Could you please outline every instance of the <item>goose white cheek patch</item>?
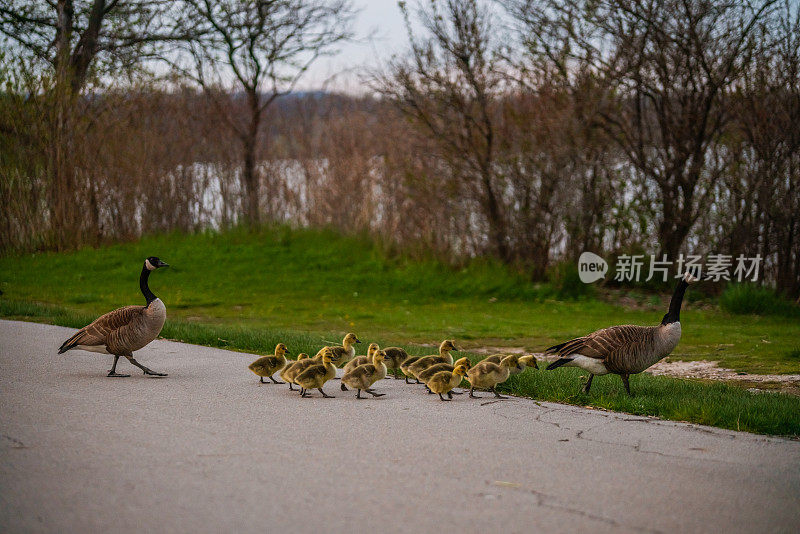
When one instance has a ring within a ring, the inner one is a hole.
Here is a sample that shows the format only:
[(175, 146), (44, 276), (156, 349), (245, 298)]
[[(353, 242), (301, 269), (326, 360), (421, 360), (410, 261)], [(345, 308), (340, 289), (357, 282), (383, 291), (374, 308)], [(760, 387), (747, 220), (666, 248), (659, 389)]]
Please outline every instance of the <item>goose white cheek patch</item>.
[(155, 270), (155, 266), (154, 266), (149, 262), (149, 258), (145, 260), (145, 265), (147, 269), (151, 271)]

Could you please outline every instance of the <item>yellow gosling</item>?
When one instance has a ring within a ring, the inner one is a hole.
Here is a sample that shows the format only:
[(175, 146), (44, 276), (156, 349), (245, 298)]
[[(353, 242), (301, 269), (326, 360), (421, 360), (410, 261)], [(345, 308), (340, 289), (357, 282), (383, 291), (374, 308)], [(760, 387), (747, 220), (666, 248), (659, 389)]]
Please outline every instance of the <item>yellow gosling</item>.
[(321, 354), (318, 360), (316, 356), (314, 358), (308, 357), (310, 356), (304, 353), (298, 356), (297, 361), (289, 363), (281, 372), (280, 376), (289, 386), (290, 390), (294, 391), (293, 385), (295, 382), (295, 378), (306, 369), (311, 366), (322, 362)]
[(363, 390), (375, 397), (379, 397), (385, 394), (375, 392), (370, 388), (374, 383), (386, 377), (387, 372), (387, 368), (385, 364), (385, 352), (381, 350), (376, 350), (373, 356), (373, 363), (367, 363), (359, 366), (342, 376), (342, 383), (358, 390), (355, 398), (362, 399), (359, 393)]
[(318, 389), (324, 398), (333, 398), (334, 396), (326, 394), (322, 388), (326, 382), (332, 379), (336, 374), (336, 368), (333, 363), (337, 358), (333, 350), (327, 348), (322, 355), (322, 363), (316, 363), (310, 366), (300, 373), (295, 379), (295, 383), (301, 387), (301, 397), (310, 397), (308, 389)]
[(453, 364), (453, 359), (450, 353), (452, 351), (458, 351), (453, 340), (445, 340), (440, 344), (439, 351), (439, 355), (433, 355), (420, 358), (408, 366), (408, 370), (415, 379), (419, 380), (418, 374), (434, 364), (442, 363)]
[(502, 359), (499, 365), (492, 362), (482, 361), (477, 364), (468, 371), (467, 378), (471, 385), (469, 397), (474, 398), (480, 398), (474, 395), (474, 389), (486, 389), (494, 393), (497, 398), (506, 399), (495, 390), (495, 386), (506, 381), (510, 375), (511, 368), (525, 369), (519, 362), (519, 358), (514, 355), (509, 355)]
[[(467, 373), (467, 369), (463, 365), (455, 366), (454, 371), (441, 371), (433, 375), (427, 383), (428, 388), (434, 393), (438, 394), (442, 401), (452, 400), (452, 389), (456, 387)], [(444, 392), (449, 396), (446, 400), (443, 396)]]
[[(373, 355), (379, 348), (378, 343), (372, 343), (368, 346), (367, 355), (365, 356), (358, 356), (347, 362), (343, 368), (343, 376), (357, 367), (364, 364), (373, 363)], [(343, 381), (340, 385), (340, 389), (343, 391), (348, 391), (348, 389)]]
[(267, 383), (263, 378), (269, 378), (273, 383), (280, 384), (285, 383), (276, 380), (272, 375), (284, 368), (287, 362), (285, 355), (290, 353), (284, 343), (279, 343), (275, 349), (274, 355), (270, 356), (266, 356), (259, 358), (247, 367), (260, 378), (260, 383)]
[[(462, 357), (454, 362), (452, 365), (444, 363), (436, 364), (429, 367), (423, 371), (418, 376), (420, 381), (427, 384), (432, 376), (441, 371), (453, 371), (455, 367), (460, 365), (465, 367), (468, 370), (473, 366), (468, 357)], [(457, 392), (453, 391), (453, 394), (461, 394), (464, 392)], [(434, 393), (428, 389), (428, 394)]]
[[(525, 367), (532, 367), (538, 370), (538, 362), (533, 354), (519, 357), (519, 361), (522, 366), (521, 368), (513, 368), (509, 371), (511, 375), (515, 375), (524, 371)], [(481, 361), (493, 362), (491, 363), (499, 364), (508, 354), (494, 354)]]
[[(405, 350), (399, 347), (390, 347), (383, 349), (386, 355), (385, 362), (388, 370), (394, 370), (394, 379), (400, 379), (401, 370), (401, 366), (409, 356)], [(406, 381), (408, 384), (408, 380), (406, 376)]]
[(355, 333), (348, 333), (344, 338), (341, 346), (327, 346), (320, 350), (314, 358), (320, 358), (322, 353), (325, 349), (332, 349), (334, 358), (340, 365), (347, 363), (355, 357), (355, 349), (354, 344), (361, 343)]

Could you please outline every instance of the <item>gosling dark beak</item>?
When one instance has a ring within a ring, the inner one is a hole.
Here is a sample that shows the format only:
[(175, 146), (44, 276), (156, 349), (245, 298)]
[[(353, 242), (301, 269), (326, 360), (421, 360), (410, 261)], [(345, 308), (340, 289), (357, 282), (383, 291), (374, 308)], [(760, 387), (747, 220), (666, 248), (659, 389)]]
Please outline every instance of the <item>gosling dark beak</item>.
[(454, 346), (453, 346), (452, 350), (455, 351), (459, 351), (459, 349)]
[(355, 341), (356, 343), (360, 343), (362, 342), (358, 339), (356, 339)]
[(287, 349), (286, 351), (285, 349), (285, 354), (291, 354), (291, 352)]

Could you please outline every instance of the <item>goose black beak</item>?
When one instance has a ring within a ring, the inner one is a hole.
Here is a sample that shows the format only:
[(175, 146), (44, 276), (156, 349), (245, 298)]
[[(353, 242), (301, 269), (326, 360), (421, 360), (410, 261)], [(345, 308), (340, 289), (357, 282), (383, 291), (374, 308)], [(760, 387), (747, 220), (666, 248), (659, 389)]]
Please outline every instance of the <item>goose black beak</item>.
[(157, 265), (156, 266), (157, 268), (168, 267), (169, 267), (169, 264), (160, 260), (159, 260)]

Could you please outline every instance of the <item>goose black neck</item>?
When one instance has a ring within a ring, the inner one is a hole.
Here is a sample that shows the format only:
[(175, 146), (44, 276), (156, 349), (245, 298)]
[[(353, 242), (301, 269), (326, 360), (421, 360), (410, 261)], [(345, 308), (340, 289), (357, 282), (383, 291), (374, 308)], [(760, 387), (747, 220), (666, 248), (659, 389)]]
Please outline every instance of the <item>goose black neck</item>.
[(146, 299), (148, 305), (157, 298), (152, 292), (149, 287), (148, 283), (148, 279), (150, 274), (150, 271), (145, 264), (142, 269), (140, 276), (140, 289), (142, 293)]
[(681, 279), (679, 282), (671, 299), (668, 312), (662, 320), (661, 324), (664, 325), (681, 321), (680, 320), (680, 312), (684, 295), (689, 284), (685, 280)]

